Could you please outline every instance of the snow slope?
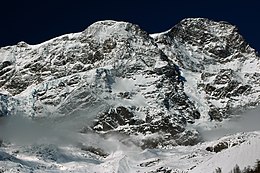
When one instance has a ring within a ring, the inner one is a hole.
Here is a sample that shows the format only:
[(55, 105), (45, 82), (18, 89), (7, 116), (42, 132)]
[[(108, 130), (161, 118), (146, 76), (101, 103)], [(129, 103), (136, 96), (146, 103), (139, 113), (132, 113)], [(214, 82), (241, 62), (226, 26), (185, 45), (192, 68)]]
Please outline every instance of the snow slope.
[(260, 150), (259, 143), (260, 145), (259, 130), (258, 132), (254, 132), (256, 136), (252, 137), (245, 141), (241, 144), (239, 144), (224, 151), (216, 154), (207, 158), (207, 160), (206, 160), (191, 171), (189, 172), (194, 173), (214, 172), (217, 168), (221, 168), (222, 172), (229, 172), (238, 164), (240, 168), (244, 168), (249, 166), (254, 167), (254, 164), (255, 166), (257, 160), (259, 160), (260, 156)]

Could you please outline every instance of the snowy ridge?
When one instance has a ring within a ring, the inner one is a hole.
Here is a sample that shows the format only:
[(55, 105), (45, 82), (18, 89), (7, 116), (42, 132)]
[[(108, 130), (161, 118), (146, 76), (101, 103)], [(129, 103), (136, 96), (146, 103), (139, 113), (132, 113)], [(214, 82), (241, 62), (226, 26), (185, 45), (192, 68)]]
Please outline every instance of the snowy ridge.
[[(130, 23), (107, 20), (94, 23), (82, 32), (64, 35), (37, 45), (29, 45), (23, 41), (16, 45), (0, 48), (0, 118), (4, 125), (0, 124), (0, 134), (4, 139), (4, 143), (0, 150), (0, 172), (107, 172), (128, 173), (141, 172), (145, 173), (202, 172), (214, 172), (217, 167), (228, 173), (237, 164), (242, 167), (253, 166), (260, 155), (258, 147), (260, 133), (256, 123), (259, 119), (257, 111), (251, 117), (247, 111), (258, 107), (260, 95), (260, 61), (255, 51), (245, 41), (235, 26), (225, 22), (216, 22), (201, 18), (184, 20), (166, 32), (150, 35), (138, 26)], [(222, 161), (232, 157), (228, 163)], [(247, 157), (241, 157), (246, 151)]]

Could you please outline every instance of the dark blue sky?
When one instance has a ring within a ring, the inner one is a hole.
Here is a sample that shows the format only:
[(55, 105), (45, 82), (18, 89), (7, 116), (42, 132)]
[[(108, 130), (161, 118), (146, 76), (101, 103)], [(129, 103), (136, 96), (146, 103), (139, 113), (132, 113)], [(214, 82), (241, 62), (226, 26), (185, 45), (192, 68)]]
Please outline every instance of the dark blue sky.
[(99, 0), (46, 0), (42, 1), (38, 0), (22, 0), (12, 1), (6, 0), (6, 2), (0, 2), (0, 13), (1, 17), (0, 34), (0, 47), (7, 45), (12, 45), (22, 40), (30, 44), (36, 44), (66, 33), (77, 32), (84, 30), (88, 26), (96, 21), (108, 19), (128, 21), (139, 25), (143, 29), (150, 33), (160, 32), (167, 30), (184, 18), (191, 17), (204, 17), (218, 21), (221, 20), (227, 21), (235, 25), (239, 28), (240, 32), (251, 46), (259, 51), (260, 49), (260, 7), (256, 0), (214, 0), (216, 1), (204, 0), (191, 1), (183, 0), (131, 0), (133, 1), (119, 0), (115, 1), (109, 0), (103, 1)]

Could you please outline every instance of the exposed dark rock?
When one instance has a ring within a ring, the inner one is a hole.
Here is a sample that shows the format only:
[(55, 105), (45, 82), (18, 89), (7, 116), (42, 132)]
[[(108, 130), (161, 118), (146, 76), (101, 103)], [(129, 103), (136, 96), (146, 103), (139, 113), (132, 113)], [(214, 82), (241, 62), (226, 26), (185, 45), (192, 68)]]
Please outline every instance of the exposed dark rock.
[(109, 154), (104, 151), (100, 148), (96, 148), (92, 146), (86, 146), (82, 145), (80, 146), (81, 150), (93, 153), (93, 154), (103, 157), (107, 157)]
[(145, 162), (140, 164), (141, 167), (150, 167), (155, 165), (159, 163), (160, 161), (160, 159), (155, 159), (157, 160), (148, 161), (150, 162)]
[(211, 108), (208, 113), (211, 120), (222, 121), (223, 117), (220, 111), (218, 110), (220, 109), (215, 108)]
[(98, 121), (94, 126), (93, 128), (96, 130), (101, 131), (106, 131), (110, 130), (115, 129), (121, 125), (124, 125), (129, 124), (130, 120), (135, 117), (134, 116), (133, 113), (128, 110), (127, 108), (121, 106), (114, 109), (110, 109), (109, 111), (105, 112), (98, 116)]
[(228, 143), (226, 142), (221, 142), (219, 143), (213, 147), (213, 152), (217, 152), (215, 153), (220, 152), (223, 150), (228, 148)]
[(175, 171), (170, 168), (165, 167), (161, 167), (159, 168), (154, 171), (148, 172), (149, 173), (175, 173)]

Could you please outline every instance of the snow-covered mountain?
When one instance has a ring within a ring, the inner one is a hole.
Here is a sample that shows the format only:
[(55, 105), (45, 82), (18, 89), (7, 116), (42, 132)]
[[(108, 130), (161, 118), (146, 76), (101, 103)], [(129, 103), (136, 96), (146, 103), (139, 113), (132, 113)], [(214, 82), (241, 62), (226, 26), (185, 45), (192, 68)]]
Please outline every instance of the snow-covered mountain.
[(183, 72), (183, 76), (187, 78), (186, 87), (186, 92), (189, 97), (196, 101), (199, 107), (201, 106), (200, 114), (204, 113), (214, 120), (221, 120), (233, 114), (236, 114), (251, 107), (256, 107), (259, 103), (259, 62), (259, 58), (256, 54), (255, 50), (250, 47), (239, 33), (237, 28), (225, 22), (216, 22), (200, 18), (198, 19), (185, 19), (168, 31), (164, 33), (153, 36), (159, 47), (172, 61), (179, 65)]
[[(232, 170), (236, 163), (242, 166), (254, 165), (255, 161), (260, 158), (260, 151), (257, 146), (260, 138), (259, 132), (250, 132), (234, 134), (217, 140), (206, 141), (204, 133), (213, 129), (221, 129), (224, 123), (229, 124), (229, 121), (258, 106), (260, 91), (260, 61), (256, 51), (247, 44), (239, 33), (237, 28), (226, 22), (216, 22), (201, 18), (185, 19), (171, 29), (162, 33), (149, 35), (138, 26), (127, 22), (105, 21), (96, 22), (82, 32), (61, 36), (37, 45), (30, 45), (21, 41), (17, 45), (0, 48), (0, 113), (2, 124), (0, 133), (6, 140), (0, 150), (0, 171), (13, 172), (18, 170), (22, 172), (70, 172), (118, 172), (122, 173), (133, 172), (213, 172), (218, 167), (226, 171)], [(247, 161), (234, 159), (228, 164), (222, 161), (230, 156), (235, 157), (241, 156), (243, 152), (254, 153)]]

